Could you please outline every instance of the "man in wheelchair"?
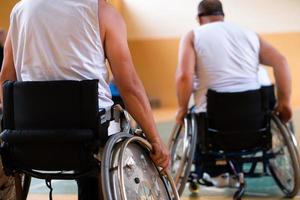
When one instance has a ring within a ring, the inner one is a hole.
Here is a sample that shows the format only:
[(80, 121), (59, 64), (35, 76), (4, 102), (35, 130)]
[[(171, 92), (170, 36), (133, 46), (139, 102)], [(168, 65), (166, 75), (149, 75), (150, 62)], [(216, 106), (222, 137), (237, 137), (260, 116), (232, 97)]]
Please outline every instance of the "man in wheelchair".
[[(177, 94), (179, 107), (176, 116), (176, 124), (182, 124), (189, 111), (188, 106), (191, 95), (193, 94), (195, 103), (192, 113), (198, 113), (196, 117), (198, 143), (194, 161), (203, 164), (196, 169), (202, 178), (213, 185), (220, 186), (238, 185), (236, 181), (229, 181), (228, 172), (235, 174), (242, 172), (241, 165), (233, 163), (237, 160), (228, 161), (238, 152), (246, 152), (257, 148), (266, 149), (270, 148), (272, 138), (270, 134), (270, 112), (274, 112), (285, 123), (291, 121), (292, 115), (290, 100), (291, 96), (291, 76), (286, 58), (280, 52), (254, 32), (236, 25), (224, 21), (224, 15), (222, 4), (219, 0), (202, 0), (198, 6), (198, 21), (200, 26), (189, 32), (181, 39), (177, 72), (176, 77)], [(276, 81), (277, 103), (274, 110), (270, 110), (270, 100), (269, 89), (261, 89), (258, 75), (260, 64), (272, 67)], [(222, 160), (223, 155), (227, 158)]]
[[(110, 109), (113, 104), (107, 81), (108, 71), (106, 64), (106, 59), (109, 61), (112, 73), (129, 112), (142, 128), (153, 148), (151, 156), (156, 165), (166, 169), (169, 164), (169, 155), (156, 129), (150, 106), (141, 82), (137, 75), (132, 62), (127, 42), (127, 37), (125, 24), (120, 14), (104, 0), (94, 0), (77, 2), (67, 1), (21, 1), (12, 9), (9, 33), (6, 41), (3, 66), (1, 73), (1, 85), (6, 81), (30, 81), (81, 80), (98, 79), (98, 91), (99, 110), (103, 109), (108, 113), (105, 118), (110, 118)], [(78, 179), (79, 193), (79, 199), (93, 200), (98, 198), (98, 177), (86, 177)], [(51, 101), (48, 105), (44, 105), (44, 110), (50, 111), (56, 108)], [(53, 124), (57, 123), (61, 127), (59, 120), (66, 120), (61, 116), (53, 117)], [(57, 98), (45, 93), (44, 96), (58, 103)], [(65, 109), (77, 102), (75, 99), (60, 109)], [(69, 93), (77, 88), (71, 88), (66, 93), (60, 92), (67, 98)], [(90, 99), (85, 103), (88, 107), (95, 102)], [(83, 91), (78, 93), (84, 98), (83, 94), (90, 91)], [(27, 117), (23, 117), (28, 113), (20, 113), (25, 121)], [(30, 100), (22, 105), (31, 105)], [(41, 114), (36, 120), (44, 118)], [(73, 107), (74, 111), (82, 107)], [(100, 134), (107, 135), (106, 130)], [(23, 83), (15, 83), (21, 87)], [(56, 88), (62, 92), (64, 88)], [(40, 111), (32, 109), (37, 114)], [(76, 120), (74, 126), (79, 126)], [(59, 87), (64, 84), (56, 83)], [(76, 118), (73, 114), (70, 118)], [(13, 82), (11, 86), (15, 87)], [(81, 121), (85, 119), (77, 119)]]

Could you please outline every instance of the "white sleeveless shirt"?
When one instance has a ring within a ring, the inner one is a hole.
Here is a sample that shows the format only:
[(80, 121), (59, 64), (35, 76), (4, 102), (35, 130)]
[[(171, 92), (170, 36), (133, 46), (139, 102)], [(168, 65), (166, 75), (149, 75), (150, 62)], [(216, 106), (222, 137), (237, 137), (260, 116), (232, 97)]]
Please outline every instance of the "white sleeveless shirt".
[(22, 81), (72, 80), (99, 79), (99, 108), (108, 108), (113, 105), (108, 84), (108, 70), (106, 64), (105, 56), (100, 37), (100, 31), (98, 17), (98, 0), (21, 0), (14, 8), (11, 14), (11, 18), (10, 33), (13, 51), (14, 61), (17, 76), (17, 80)]
[(259, 39), (256, 33), (227, 22), (215, 22), (195, 28), (194, 31), (194, 46), (197, 56), (194, 83), (194, 92), (195, 110), (198, 112), (206, 112), (206, 95), (207, 89), (212, 89), (219, 92), (238, 92), (257, 89), (261, 87), (258, 80), (259, 54), (260, 44)]

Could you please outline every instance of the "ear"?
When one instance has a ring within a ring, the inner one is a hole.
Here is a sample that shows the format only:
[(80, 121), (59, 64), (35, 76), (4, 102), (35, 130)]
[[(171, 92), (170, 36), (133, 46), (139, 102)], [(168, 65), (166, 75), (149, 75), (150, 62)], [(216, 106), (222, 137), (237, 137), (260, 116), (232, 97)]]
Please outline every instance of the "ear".
[(201, 26), (202, 25), (205, 23), (205, 19), (204, 21), (203, 17), (199, 17), (198, 15), (197, 19), (198, 17), (198, 22)]

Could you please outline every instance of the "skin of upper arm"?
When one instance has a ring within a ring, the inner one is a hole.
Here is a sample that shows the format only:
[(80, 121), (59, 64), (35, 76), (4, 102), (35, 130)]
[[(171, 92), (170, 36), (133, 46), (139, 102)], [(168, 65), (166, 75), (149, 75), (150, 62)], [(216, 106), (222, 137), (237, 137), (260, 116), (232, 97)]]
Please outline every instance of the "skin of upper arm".
[(261, 64), (273, 67), (276, 67), (279, 63), (280, 62), (286, 62), (286, 60), (284, 56), (276, 49), (270, 44), (266, 41), (260, 37), (259, 36), (260, 46), (259, 59)]
[(196, 55), (193, 44), (194, 36), (193, 32), (192, 31), (182, 38), (180, 44), (179, 49), (178, 62), (177, 75), (177, 79), (186, 78), (191, 79), (194, 73), (195, 66), (196, 62)]
[(127, 41), (127, 32), (125, 23), (121, 15), (111, 6), (105, 3), (102, 8), (102, 14), (100, 14), (101, 26), (101, 31), (105, 31), (102, 34), (103, 40), (103, 44), (108, 61), (109, 61), (112, 72), (117, 85), (120, 90), (130, 87), (134, 87), (137, 75), (133, 65), (130, 52)]
[(0, 76), (1, 87), (0, 91), (1, 99), (1, 103), (2, 101), (2, 84), (7, 80), (17, 80), (15, 68), (13, 57), (13, 53), (11, 41), (10, 34), (7, 35), (9, 36), (7, 36), (4, 48), (4, 56), (3, 63)]

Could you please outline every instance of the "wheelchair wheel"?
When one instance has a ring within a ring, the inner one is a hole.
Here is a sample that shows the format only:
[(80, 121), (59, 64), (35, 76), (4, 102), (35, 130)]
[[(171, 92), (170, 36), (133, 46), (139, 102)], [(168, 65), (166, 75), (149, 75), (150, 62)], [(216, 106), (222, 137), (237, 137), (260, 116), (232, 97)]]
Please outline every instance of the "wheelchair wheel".
[(292, 133), (295, 134), (295, 131), (293, 121), (290, 121), (287, 125), (287, 126)]
[(22, 196), (23, 200), (26, 200), (28, 195), (31, 182), (31, 178), (30, 176), (26, 174), (22, 174), (21, 177), (22, 194)]
[(183, 195), (182, 194), (185, 188), (185, 184), (187, 183), (193, 162), (194, 153), (196, 148), (197, 141), (197, 137), (196, 120), (194, 115), (190, 115), (184, 119), (184, 124), (180, 126), (176, 125), (171, 136), (169, 143), (169, 147), (171, 154), (171, 173), (174, 179), (179, 195)]
[(102, 183), (103, 191), (105, 194), (105, 199), (110, 200), (124, 200), (139, 199), (144, 200), (179, 199), (176, 189), (175, 184), (173, 184), (171, 176), (165, 177), (161, 175), (149, 156), (149, 152), (151, 151), (151, 145), (144, 139), (140, 137), (136, 137), (126, 134), (119, 134), (112, 137), (106, 146), (103, 154), (102, 177)]
[(125, 139), (133, 136), (124, 133), (120, 133), (110, 137), (110, 138), (105, 146), (102, 157), (101, 168), (101, 177), (102, 187), (104, 198), (106, 200), (115, 200), (119, 199), (116, 196), (117, 192), (116, 191), (118, 187), (118, 186), (113, 185), (119, 182), (115, 180), (116, 176), (117, 165), (116, 161), (118, 156), (117, 155), (121, 141)]
[(283, 192), (287, 198), (293, 198), (298, 192), (300, 185), (300, 176), (299, 161), (297, 149), (293, 140), (293, 135), (285, 125), (281, 122), (277, 116), (273, 115), (271, 118), (271, 123), (272, 145), (272, 152), (275, 156), (269, 160), (269, 168), (272, 175), (277, 184)]

